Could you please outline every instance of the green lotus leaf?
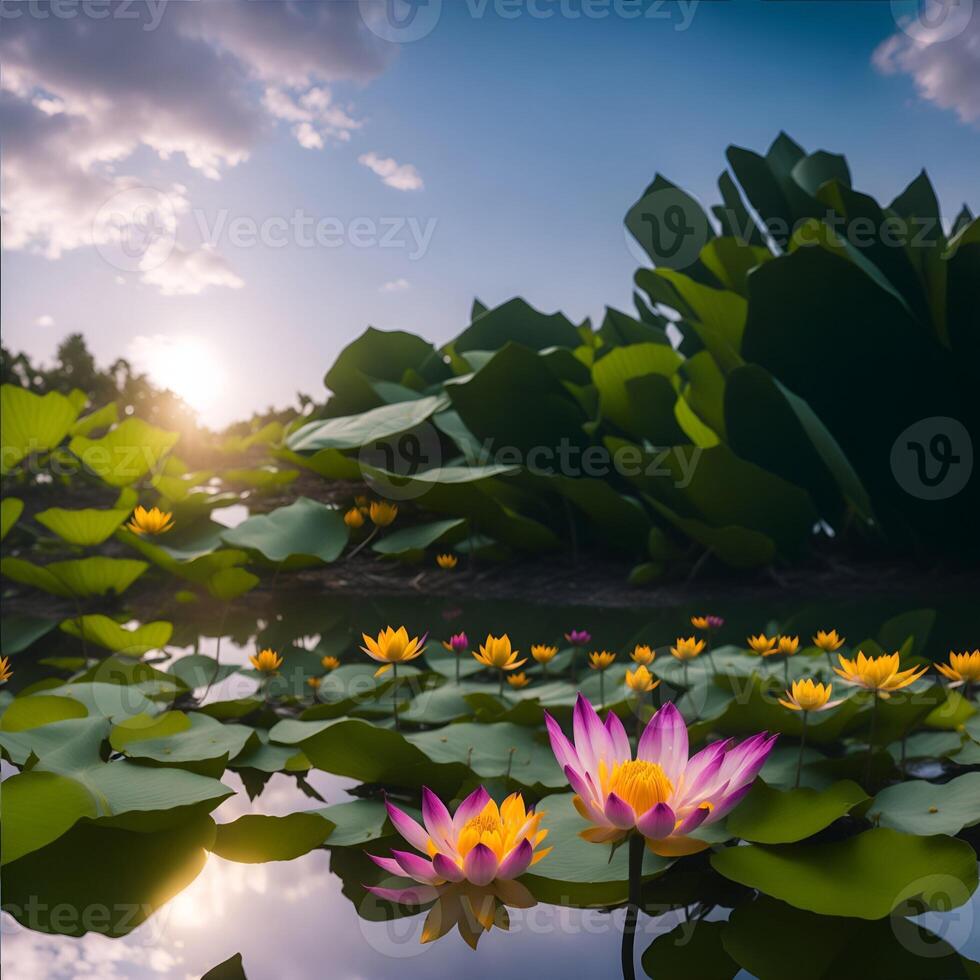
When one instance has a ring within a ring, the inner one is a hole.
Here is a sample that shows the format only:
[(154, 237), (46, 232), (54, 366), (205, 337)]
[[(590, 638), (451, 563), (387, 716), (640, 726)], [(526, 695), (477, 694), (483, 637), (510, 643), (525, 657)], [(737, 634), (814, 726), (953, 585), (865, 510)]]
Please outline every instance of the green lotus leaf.
[(337, 417), (308, 423), (287, 438), (287, 448), (296, 452), (314, 452), (325, 449), (356, 449), (380, 442), (400, 433), (405, 432), (428, 420), (433, 414), (447, 408), (449, 403), (448, 395), (441, 394), (373, 408), (358, 415)]
[(158, 468), (179, 439), (179, 433), (160, 429), (131, 416), (99, 439), (91, 439), (80, 435), (70, 439), (69, 448), (89, 469), (111, 486), (120, 487), (131, 485), (151, 471)]
[(208, 591), (213, 597), (222, 601), (229, 601), (246, 593), (259, 584), (260, 579), (255, 575), (239, 567), (228, 567), (214, 572), (208, 579), (206, 585)]
[(14, 497), (5, 497), (0, 504), (0, 542), (4, 539), (10, 530), (18, 520), (23, 510), (24, 504), (22, 500)]
[(7, 707), (0, 719), (0, 730), (10, 732), (19, 732), (67, 719), (85, 717), (88, 713), (87, 708), (82, 703), (69, 697), (41, 694), (36, 694), (30, 696), (15, 698)]
[(80, 546), (92, 546), (101, 544), (110, 537), (129, 515), (129, 511), (119, 510), (102, 510), (89, 508), (78, 510), (72, 510), (61, 508), (50, 508), (35, 515), (35, 519), (68, 543)]
[(126, 683), (127, 671), (138, 667), (142, 671), (151, 670), (148, 666), (128, 661), (118, 661), (114, 663), (104, 661), (93, 669), (93, 675), (96, 679), (72, 682), (45, 690), (45, 696), (70, 698), (83, 704), (90, 715), (112, 720), (118, 720), (144, 714), (155, 715), (160, 710), (138, 686)]
[(0, 387), (0, 469), (0, 473), (6, 474), (31, 453), (48, 451), (59, 445), (68, 433), (78, 414), (78, 410), (67, 397), (55, 391), (41, 396), (17, 385), (5, 384)]
[(200, 654), (191, 654), (177, 658), (168, 668), (168, 671), (190, 690), (194, 690), (219, 683), (229, 676), (238, 672), (238, 666), (231, 664), (221, 664), (216, 662), (214, 658)]
[(163, 649), (170, 640), (173, 630), (173, 624), (165, 621), (149, 622), (133, 628), (127, 628), (109, 617), (101, 614), (89, 614), (79, 618), (69, 619), (61, 623), (61, 628), (64, 632), (114, 652), (134, 657), (139, 657), (151, 650)]
[(727, 929), (727, 922), (701, 920), (682, 924), (654, 939), (643, 953), (642, 964), (647, 976), (660, 980), (690, 980), (691, 976), (701, 980), (732, 980), (740, 970), (739, 965), (729, 956), (723, 944), (723, 935)]
[(202, 976), (201, 980), (247, 980), (244, 970), (242, 954), (236, 951), (232, 956), (213, 967)]
[(806, 787), (784, 791), (772, 788), (759, 780), (754, 785), (747, 796), (730, 815), (727, 822), (729, 831), (734, 835), (753, 842), (768, 844), (779, 844), (799, 841), (811, 836), (846, 814), (855, 806), (869, 797), (856, 783), (846, 780), (838, 782), (822, 790), (814, 790)]
[(562, 314), (543, 314), (521, 299), (517, 298), (508, 301), (493, 309), (476, 311), (471, 324), (457, 337), (452, 346), (459, 353), (477, 350), (495, 350), (512, 341), (539, 350), (554, 347), (575, 348), (581, 341), (575, 326)]
[(319, 562), (332, 563), (343, 551), (350, 535), (340, 511), (304, 497), (300, 497), (293, 503), (267, 514), (255, 515), (222, 535), (224, 542), (234, 547), (255, 551), (270, 561), (278, 563), (290, 562), (292, 567)]
[[(230, 764), (235, 770), (250, 769), (269, 774), (277, 772), (305, 772), (311, 768), (309, 761), (301, 751), (297, 751), (293, 746), (274, 745), (269, 742), (268, 733), (261, 729), (255, 729), (257, 741), (250, 743)], [(253, 709), (261, 705), (261, 701), (252, 700)]]
[(4, 616), (0, 620), (0, 653), (7, 655), (17, 654), (27, 649), (37, 640), (46, 635), (58, 625), (57, 620), (44, 618), (21, 614), (12, 613)]
[[(522, 879), (538, 900), (557, 904), (596, 907), (615, 905), (628, 898), (628, 846), (619, 847), (611, 853), (611, 845), (586, 842), (578, 835), (589, 826), (574, 807), (571, 792), (545, 796), (535, 809), (542, 814), (541, 826), (549, 831), (543, 846), (553, 847), (552, 851), (532, 866)], [(674, 861), (660, 857), (644, 848), (643, 877), (648, 878), (662, 874)]]
[(58, 840), (13, 862), (4, 867), (4, 909), (30, 929), (44, 933), (79, 936), (91, 931), (111, 937), (122, 937), (135, 929), (178, 892), (187, 887), (203, 868), (214, 836), (214, 822), (208, 817), (195, 817), (162, 832), (134, 832), (80, 821)]
[(980, 823), (980, 772), (970, 772), (957, 777), (944, 784), (935, 784), (921, 780), (914, 780), (887, 787), (874, 798), (866, 814), (875, 824), (911, 834), (926, 835), (942, 834), (955, 835), (965, 828)]
[(0, 573), (18, 582), (41, 589), (52, 594), (68, 598), (82, 598), (97, 595), (122, 594), (149, 566), (141, 561), (94, 556), (86, 558), (55, 562), (40, 566), (19, 558), (7, 557), (0, 560)]
[(292, 860), (305, 854), (322, 844), (333, 829), (331, 823), (316, 812), (294, 812), (283, 817), (247, 814), (229, 823), (218, 824), (212, 851), (227, 860), (243, 863), (257, 863)]
[(222, 772), (226, 762), (259, 742), (254, 730), (244, 725), (222, 723), (208, 716), (196, 712), (188, 715), (178, 711), (172, 711), (156, 716), (149, 725), (150, 719), (136, 717), (115, 726), (110, 734), (110, 745), (130, 759), (149, 761), (168, 766), (176, 766), (220, 760)]
[(81, 417), (71, 426), (70, 435), (89, 437), (94, 431), (107, 428), (116, 424), (119, 420), (118, 406), (116, 402), (110, 402), (100, 408)]
[(231, 469), (222, 471), (220, 475), (225, 483), (235, 486), (242, 486), (255, 489), (263, 492), (282, 488), (295, 480), (299, 475), (298, 470), (282, 470), (266, 467), (250, 469)]
[[(879, 827), (838, 842), (789, 844), (781, 846), (753, 845), (725, 848), (711, 855), (711, 865), (724, 876), (800, 908), (826, 915), (848, 916), (866, 919), (882, 919), (900, 906), (921, 903), (921, 910), (937, 907), (934, 902), (962, 904), (977, 887), (977, 866), (974, 851), (966, 842), (943, 836), (918, 837)], [(956, 884), (957, 894), (951, 897), (948, 886), (940, 893), (929, 886), (939, 878)]]
[(359, 846), (393, 832), (388, 822), (386, 806), (379, 800), (359, 799), (348, 802), (332, 805), (315, 811), (330, 824), (332, 829), (325, 843), (329, 847), (340, 847)]
[(461, 537), (467, 522), (459, 517), (395, 530), (387, 534), (373, 545), (373, 550), (381, 555), (403, 557), (414, 554), (421, 554), (427, 548), (449, 537)]

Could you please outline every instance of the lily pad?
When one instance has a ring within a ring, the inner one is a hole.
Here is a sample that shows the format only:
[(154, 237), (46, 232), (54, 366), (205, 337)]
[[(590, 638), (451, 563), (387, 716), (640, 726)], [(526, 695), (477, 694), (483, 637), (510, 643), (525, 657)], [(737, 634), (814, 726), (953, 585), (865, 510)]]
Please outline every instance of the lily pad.
[(241, 863), (261, 863), (269, 861), (288, 861), (304, 855), (324, 842), (333, 828), (331, 823), (316, 812), (295, 812), (282, 817), (247, 814), (230, 823), (218, 825), (214, 843), (212, 847), (213, 852), (224, 859)]
[(657, 937), (643, 953), (642, 964), (647, 976), (660, 980), (690, 980), (695, 977), (699, 980), (732, 980), (740, 970), (739, 966), (728, 954), (723, 944), (723, 935), (727, 929), (727, 923), (722, 921), (695, 920), (681, 924), (670, 931)]
[(165, 621), (151, 622), (129, 629), (103, 614), (91, 614), (75, 619), (66, 620), (61, 625), (62, 631), (114, 652), (138, 658), (150, 650), (162, 649), (170, 640), (173, 630), (173, 624)]
[(972, 826), (980, 822), (980, 772), (970, 772), (957, 777), (944, 784), (935, 784), (920, 780), (909, 781), (886, 788), (875, 797), (868, 810), (867, 817), (879, 825), (912, 834), (923, 835), (945, 834), (956, 835), (965, 827)]

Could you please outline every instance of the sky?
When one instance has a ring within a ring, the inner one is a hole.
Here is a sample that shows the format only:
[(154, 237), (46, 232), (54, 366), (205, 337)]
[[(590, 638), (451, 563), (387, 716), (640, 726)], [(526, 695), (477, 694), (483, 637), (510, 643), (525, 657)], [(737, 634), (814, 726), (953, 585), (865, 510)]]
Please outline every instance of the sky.
[(539, 309), (598, 319), (607, 305), (629, 310), (638, 257), (624, 233), (622, 217), (658, 172), (712, 205), (729, 143), (764, 151), (781, 129), (807, 149), (846, 153), (856, 187), (887, 203), (925, 166), (950, 221), (965, 201), (976, 214), (980, 200), (980, 11), (968, 0), (944, 8), (935, 0), (691, 0), (296, 0), (158, 0), (151, 2), (0, 0), (0, 153), (3, 238), (0, 326), (5, 346), (48, 361), (66, 333), (83, 332), (100, 363), (124, 356), (187, 399), (205, 424), (219, 427), (270, 405), (285, 406), (299, 390), (324, 398), (323, 376), (340, 350), (370, 325), (446, 342), (466, 325), (474, 296), (492, 306), (519, 294)]

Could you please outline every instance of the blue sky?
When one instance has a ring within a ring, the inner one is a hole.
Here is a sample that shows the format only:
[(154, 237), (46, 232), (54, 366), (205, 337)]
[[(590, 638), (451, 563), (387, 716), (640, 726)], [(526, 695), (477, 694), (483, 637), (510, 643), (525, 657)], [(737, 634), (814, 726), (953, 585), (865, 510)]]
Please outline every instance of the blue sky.
[[(710, 205), (730, 142), (763, 150), (782, 128), (806, 148), (846, 152), (856, 186), (887, 202), (924, 166), (938, 188), (948, 219), (967, 201), (977, 211), (978, 19), (972, 9), (956, 34), (939, 40), (899, 26), (904, 3), (738, 1), (656, 6), (654, 19), (562, 17), (559, 3), (486, 3), (483, 17), (471, 15), (479, 0), (445, 0), (432, 32), (410, 43), (389, 43), (365, 29), (363, 17), (383, 14), (380, 3), (262, 4), (207, 0), (161, 10), (158, 30), (121, 20), (12, 20), (0, 36), (5, 75), (0, 124), (4, 139), (3, 343), (46, 359), (67, 331), (81, 330), (101, 360), (127, 355), (184, 394), (216, 425), (292, 398), (297, 388), (323, 397), (322, 375), (340, 348), (370, 324), (445, 341), (464, 325), (474, 295), (492, 305), (518, 294), (540, 308), (597, 318), (606, 304), (628, 309), (636, 259), (627, 246), (621, 217), (658, 171)], [(122, 265), (113, 242), (91, 245), (106, 200), (132, 199), (131, 184), (164, 199), (177, 248)], [(298, 211), (311, 226), (328, 220), (328, 243), (308, 244), (287, 224)]]

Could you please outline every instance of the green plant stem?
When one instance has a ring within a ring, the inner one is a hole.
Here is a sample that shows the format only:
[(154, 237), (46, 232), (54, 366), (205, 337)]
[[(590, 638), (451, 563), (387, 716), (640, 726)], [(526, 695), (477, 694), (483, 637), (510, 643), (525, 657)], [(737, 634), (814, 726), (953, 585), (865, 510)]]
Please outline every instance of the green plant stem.
[(788, 665), (789, 663), (789, 657), (784, 655), (784, 681), (787, 692), (790, 688), (789, 673)]
[(217, 677), (220, 667), (220, 650), (221, 642), (224, 632), (226, 619), (228, 611), (228, 602), (223, 606), (216, 643), (215, 660), (215, 665), (210, 678), (198, 703), (204, 703)]
[(455, 673), (455, 682), (457, 686), (460, 684), (460, 667), (461, 653), (457, 652), (456, 654)]
[(605, 671), (600, 669), (599, 673), (600, 693), (600, 708), (604, 706), (605, 702), (604, 689), (604, 677)]
[(346, 560), (350, 560), (372, 541), (376, 537), (380, 530), (380, 526), (376, 525), (362, 542), (361, 542), (346, 555)]
[(577, 647), (573, 645), (572, 648), (570, 661), (571, 675), (571, 681), (574, 685), (577, 680), (576, 657)]
[(794, 784), (794, 789), (799, 787), (802, 765), (804, 756), (809, 712), (803, 710), (803, 726), (802, 731)]
[(392, 663), (393, 679), (393, 707), (394, 725), (396, 732), (400, 727), (398, 708), (397, 677), (397, 663)]
[(634, 831), (629, 840), (629, 897), (624, 926), (621, 956), (622, 968), (624, 980), (635, 980), (634, 950), (636, 930), (641, 899), (641, 882), (644, 839), (640, 834)]
[(865, 789), (870, 789), (872, 774), (872, 765), (878, 704), (878, 696), (877, 691), (872, 691), (873, 699), (868, 745), (865, 779), (866, 784)]
[(504, 670), (501, 667), (500, 671), (498, 693), (498, 697), (502, 697), (503, 695), (504, 676), (505, 676)]

